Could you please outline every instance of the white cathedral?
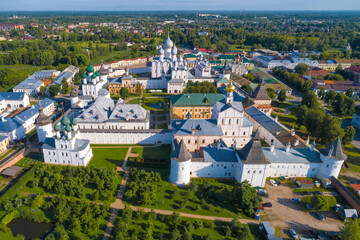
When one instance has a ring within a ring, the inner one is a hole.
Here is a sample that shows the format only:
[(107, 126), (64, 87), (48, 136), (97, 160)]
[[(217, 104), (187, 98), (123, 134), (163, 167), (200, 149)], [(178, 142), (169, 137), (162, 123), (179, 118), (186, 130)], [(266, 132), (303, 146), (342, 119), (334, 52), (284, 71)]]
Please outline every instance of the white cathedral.
[[(289, 139), (286, 146), (276, 148), (274, 142), (269, 143), (271, 147), (261, 147), (261, 140), (266, 137), (260, 135), (259, 127), (252, 138), (251, 134), (254, 126), (244, 114), (241, 102), (233, 102), (232, 97), (233, 87), (231, 83), (227, 89), (228, 93), (226, 103), (217, 102), (213, 109), (213, 120), (173, 120), (172, 125), (174, 138), (172, 143), (171, 166), (169, 181), (177, 185), (187, 185), (193, 177), (235, 178), (239, 183), (246, 180), (254, 187), (264, 187), (267, 177), (315, 177), (320, 179), (333, 177), (337, 178), (343, 163), (347, 157), (342, 150), (340, 138), (337, 138), (327, 149), (315, 150), (315, 142), (309, 144), (309, 140), (304, 142), (294, 135), (293, 131), (287, 133), (281, 132), (281, 137)], [(270, 119), (272, 125), (279, 123)]]
[(90, 141), (86, 139), (81, 139), (80, 132), (78, 129), (76, 119), (70, 120), (64, 116), (61, 121), (61, 125), (57, 124), (52, 128), (52, 121), (48, 116), (44, 114), (41, 104), (39, 102), (39, 115), (35, 122), (39, 142), (42, 143), (42, 150), (45, 163), (52, 164), (79, 166), (87, 166), (93, 156), (91, 147), (90, 146)]

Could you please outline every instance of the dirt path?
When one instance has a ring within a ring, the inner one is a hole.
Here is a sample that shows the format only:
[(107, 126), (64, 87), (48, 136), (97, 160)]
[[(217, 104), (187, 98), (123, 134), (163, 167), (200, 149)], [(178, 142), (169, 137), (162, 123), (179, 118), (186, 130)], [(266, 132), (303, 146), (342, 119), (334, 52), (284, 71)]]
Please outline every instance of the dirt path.
[[(128, 159), (131, 154), (132, 147), (129, 147), (128, 151), (126, 155), (125, 160), (122, 167), (118, 167), (117, 171), (124, 171), (125, 173), (117, 196), (115, 202), (110, 205), (112, 210), (108, 224), (104, 235), (103, 240), (109, 240), (111, 235), (112, 230), (114, 226), (119, 210), (125, 208), (125, 206), (122, 202), (129, 174), (129, 167), (126, 166)], [(185, 217), (216, 221), (215, 220), (221, 221), (230, 222), (234, 219), (232, 218), (213, 216), (208, 216), (200, 215), (178, 212), (180, 216)], [(133, 206), (129, 206), (136, 211), (141, 209), (147, 212), (153, 211), (159, 214), (168, 215), (173, 215), (174, 211), (139, 207)], [(259, 220), (243, 219), (238, 220), (243, 224), (249, 224), (247, 223), (259, 224)]]
[(289, 200), (292, 198), (299, 197), (299, 195), (294, 194), (292, 189), (284, 184), (276, 187), (266, 184), (266, 189), (269, 193), (269, 197), (264, 199), (265, 202), (271, 202), (273, 206), (270, 208), (266, 208), (265, 210), (270, 220), (271, 224), (274, 228), (279, 227), (287, 230), (283, 230), (282, 234), (285, 236), (288, 234), (288, 229), (293, 228), (296, 232), (301, 233), (307, 230), (314, 229), (329, 231), (339, 231), (339, 227), (342, 226), (342, 222), (338, 218), (334, 212), (325, 212), (324, 215), (327, 219), (323, 221), (318, 220), (315, 216), (304, 210), (303, 204), (299, 203), (293, 203)]
[(112, 230), (114, 226), (119, 210), (124, 208), (124, 206), (122, 202), (122, 200), (125, 190), (129, 173), (129, 169), (130, 168), (126, 167), (127, 161), (131, 153), (132, 147), (129, 147), (129, 148), (122, 166), (122, 167), (116, 170), (120, 171), (124, 171), (125, 173), (123, 177), (119, 191), (117, 196), (115, 202), (110, 205), (112, 209), (112, 210), (109, 221), (107, 225), (107, 226), (103, 240), (109, 240), (111, 235)]
[[(216, 220), (221, 221), (230, 222), (234, 219), (232, 218), (223, 217), (213, 216), (208, 216), (192, 214), (181, 212), (176, 212), (180, 214), (180, 216), (185, 217), (200, 219), (216, 221)], [(139, 210), (143, 210), (145, 212), (149, 212), (153, 211), (159, 214), (167, 215), (171, 215), (175, 212), (174, 211), (168, 210), (155, 209), (149, 208), (145, 208), (133, 206), (129, 206), (135, 211)], [(252, 223), (256, 224), (260, 224), (258, 220), (245, 219), (239, 219), (240, 222), (244, 224)]]

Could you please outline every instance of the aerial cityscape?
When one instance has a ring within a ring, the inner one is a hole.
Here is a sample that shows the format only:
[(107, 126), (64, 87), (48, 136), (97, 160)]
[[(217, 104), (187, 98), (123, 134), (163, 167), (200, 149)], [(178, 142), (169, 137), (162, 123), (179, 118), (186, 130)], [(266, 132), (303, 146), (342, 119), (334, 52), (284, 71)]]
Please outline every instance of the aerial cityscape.
[(120, 4), (112, 0), (101, 2), (75, 0), (58, 3), (40, 0), (25, 3), (15, 0), (4, 3), (0, 18), (0, 239), (30, 239), (61, 240), (65, 239), (126, 240), (168, 239), (173, 240), (241, 240), (320, 239), (360, 240), (360, 3), (356, 1), (290, 1), (276, 0), (270, 8), (271, 2), (215, 1), (136, 1)]

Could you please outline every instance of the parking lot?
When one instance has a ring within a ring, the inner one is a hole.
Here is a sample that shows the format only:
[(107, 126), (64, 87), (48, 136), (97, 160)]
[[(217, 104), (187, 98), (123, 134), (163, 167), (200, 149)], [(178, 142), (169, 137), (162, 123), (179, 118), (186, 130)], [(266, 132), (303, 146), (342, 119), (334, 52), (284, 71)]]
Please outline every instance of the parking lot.
[(307, 211), (305, 211), (305, 206), (301, 203), (295, 203), (291, 202), (291, 198), (302, 198), (297, 194), (293, 193), (293, 189), (286, 184), (274, 187), (269, 183), (267, 183), (266, 186), (267, 193), (269, 194), (269, 198), (264, 198), (264, 202), (272, 202), (272, 208), (266, 208), (266, 212), (273, 228), (276, 229), (282, 228), (282, 237), (289, 237), (289, 229), (292, 228), (301, 236), (306, 233), (307, 230), (312, 230), (312, 229), (328, 231), (338, 231), (342, 225), (342, 220), (341, 222), (336, 213), (332, 211), (323, 213), (326, 219), (323, 221), (318, 220), (312, 212), (311, 214)]

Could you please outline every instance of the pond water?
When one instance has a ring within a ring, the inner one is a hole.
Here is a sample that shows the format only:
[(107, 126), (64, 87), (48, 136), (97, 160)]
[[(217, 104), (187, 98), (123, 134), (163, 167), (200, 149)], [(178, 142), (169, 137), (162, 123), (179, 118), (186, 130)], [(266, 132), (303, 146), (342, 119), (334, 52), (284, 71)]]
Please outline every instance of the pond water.
[(28, 220), (21, 218), (17, 218), (13, 220), (6, 226), (10, 228), (14, 236), (18, 234), (24, 235), (26, 240), (29, 240), (33, 238), (39, 238), (43, 239), (52, 229), (54, 225), (50, 223), (38, 223)]
[(155, 102), (157, 103), (153, 103), (150, 105), (152, 108), (159, 109), (163, 107), (163, 102)]

